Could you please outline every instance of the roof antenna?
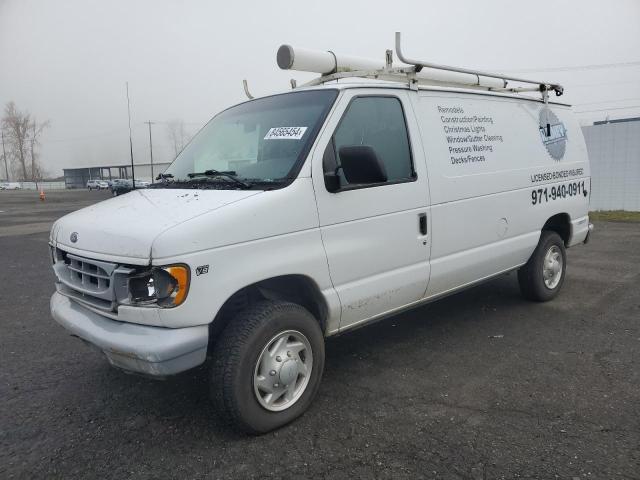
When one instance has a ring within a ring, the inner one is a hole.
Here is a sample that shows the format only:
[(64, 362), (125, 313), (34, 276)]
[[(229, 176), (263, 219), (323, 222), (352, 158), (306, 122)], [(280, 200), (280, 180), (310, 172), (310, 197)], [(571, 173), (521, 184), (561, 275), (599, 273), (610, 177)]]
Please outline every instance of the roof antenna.
[(247, 79), (243, 79), (243, 85), (244, 91), (249, 100), (254, 98), (249, 91)]

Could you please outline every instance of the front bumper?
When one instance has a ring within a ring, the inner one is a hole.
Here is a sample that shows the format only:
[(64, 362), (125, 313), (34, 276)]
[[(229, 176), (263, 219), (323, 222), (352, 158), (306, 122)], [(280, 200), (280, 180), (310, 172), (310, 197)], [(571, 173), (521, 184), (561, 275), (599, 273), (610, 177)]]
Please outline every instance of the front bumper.
[(141, 325), (116, 321), (100, 315), (84, 307), (56, 291), (51, 298), (50, 305), (53, 318), (74, 335), (95, 346), (102, 351), (113, 366), (129, 371), (154, 376), (165, 376), (179, 373), (202, 364), (206, 359), (208, 340), (208, 325), (173, 329)]

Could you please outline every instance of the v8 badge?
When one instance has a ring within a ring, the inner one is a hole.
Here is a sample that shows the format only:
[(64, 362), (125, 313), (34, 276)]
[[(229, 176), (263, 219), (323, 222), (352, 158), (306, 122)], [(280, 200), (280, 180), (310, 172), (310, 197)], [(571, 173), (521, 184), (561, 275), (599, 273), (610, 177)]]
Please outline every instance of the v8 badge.
[(202, 274), (207, 274), (209, 270), (209, 265), (207, 264), (208, 265), (204, 265), (196, 267), (196, 275), (199, 276)]

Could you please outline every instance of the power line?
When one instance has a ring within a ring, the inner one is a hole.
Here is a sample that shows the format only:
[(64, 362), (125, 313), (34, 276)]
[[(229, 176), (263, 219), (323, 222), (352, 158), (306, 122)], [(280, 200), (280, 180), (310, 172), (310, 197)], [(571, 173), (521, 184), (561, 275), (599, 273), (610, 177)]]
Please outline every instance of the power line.
[[(179, 122), (182, 123), (184, 125), (195, 125), (200, 126), (205, 125), (203, 124), (207, 122)], [(169, 121), (155, 121), (154, 123), (169, 125), (175, 122)], [(145, 123), (147, 122), (142, 122)]]
[[(117, 129), (107, 130), (107, 131), (86, 136), (47, 140), (40, 143), (45, 144), (55, 143), (78, 142), (88, 140), (97, 139), (119, 134), (127, 131), (128, 127), (122, 127)], [(194, 125), (201, 126), (205, 123), (199, 122), (181, 122), (185, 125)], [(132, 130), (138, 129), (144, 124), (145, 126), (148, 122), (141, 122), (141, 124), (132, 124)], [(155, 121), (152, 123), (167, 125), (173, 122), (170, 121)]]
[(636, 67), (640, 66), (640, 61), (631, 61), (629, 62), (624, 62), (604, 64), (595, 64), (576, 66), (548, 67), (537, 68), (515, 69), (500, 70), (501, 72), (508, 73), (512, 72), (523, 73), (546, 72), (578, 71), (583, 70), (592, 70), (629, 67)]
[(111, 130), (98, 134), (80, 137), (75, 137), (64, 139), (56, 139), (48, 140), (41, 143), (59, 143), (81, 141), (88, 140), (110, 136), (120, 133), (127, 130), (126, 128), (120, 128)]
[(575, 113), (583, 113), (598, 112), (614, 110), (630, 109), (635, 108), (640, 108), (640, 105), (634, 105), (632, 106), (618, 107), (599, 109), (587, 110), (575, 111)]
[(609, 103), (627, 101), (636, 101), (640, 100), (640, 98), (636, 97), (635, 98), (617, 99), (608, 100), (593, 102), (579, 103), (575, 103), (574, 106), (583, 105), (593, 105), (598, 104)]
[(586, 84), (573, 84), (569, 81), (565, 83), (571, 86), (571, 88), (587, 87), (606, 86), (614, 85), (629, 84), (635, 84), (640, 86), (640, 79), (636, 80), (627, 81), (609, 82), (602, 82)]

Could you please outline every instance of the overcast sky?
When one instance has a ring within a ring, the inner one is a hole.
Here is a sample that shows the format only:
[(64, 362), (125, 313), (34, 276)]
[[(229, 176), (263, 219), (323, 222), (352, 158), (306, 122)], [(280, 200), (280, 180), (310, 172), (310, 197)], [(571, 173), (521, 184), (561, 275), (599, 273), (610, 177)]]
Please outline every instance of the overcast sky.
[[(49, 174), (59, 175), (64, 167), (128, 163), (129, 155), (125, 82), (130, 82), (134, 156), (136, 163), (149, 162), (147, 120), (159, 122), (182, 119), (193, 133), (217, 111), (245, 99), (241, 81), (246, 77), (254, 96), (287, 90), (289, 78), (308, 79), (309, 75), (280, 71), (274, 57), (281, 43), (367, 57), (384, 58), (384, 50), (393, 47), (394, 31), (402, 30), (405, 53), (409, 56), (446, 64), (510, 72), (565, 84), (565, 100), (576, 105), (584, 122), (606, 118), (640, 116), (640, 0), (527, 2), (474, 0), (393, 2), (326, 0), (321, 2), (154, 0), (0, 0), (0, 103), (3, 107), (10, 100), (51, 125), (42, 138), (42, 163)], [(154, 161), (169, 161), (172, 155), (164, 123), (154, 124)], [(560, 67), (618, 64), (610, 67), (556, 70)]]

